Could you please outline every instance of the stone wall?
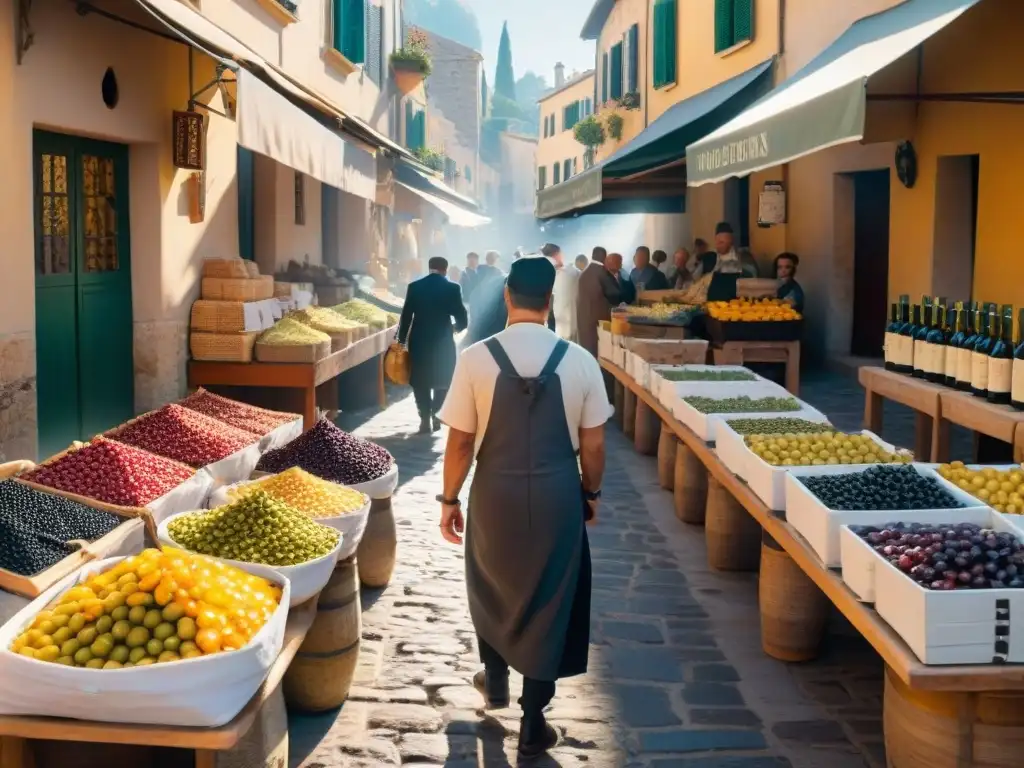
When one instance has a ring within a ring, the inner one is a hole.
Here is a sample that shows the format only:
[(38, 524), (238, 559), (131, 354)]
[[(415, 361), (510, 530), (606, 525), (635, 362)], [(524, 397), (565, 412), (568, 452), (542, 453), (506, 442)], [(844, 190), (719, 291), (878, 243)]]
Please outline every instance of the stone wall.
[(34, 335), (28, 332), (8, 335), (0, 335), (0, 462), (27, 458), (36, 459), (37, 439), (36, 357)]
[(135, 322), (134, 327), (135, 411), (140, 413), (160, 407), (185, 395), (187, 389), (188, 323), (180, 321), (155, 321), (151, 322)]

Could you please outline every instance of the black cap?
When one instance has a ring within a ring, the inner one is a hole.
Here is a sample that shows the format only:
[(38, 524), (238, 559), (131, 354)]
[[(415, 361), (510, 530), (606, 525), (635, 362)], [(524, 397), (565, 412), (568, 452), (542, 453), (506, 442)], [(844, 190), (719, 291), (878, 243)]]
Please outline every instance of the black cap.
[(728, 222), (723, 221), (717, 224), (715, 230), (715, 235), (722, 234), (733, 234), (733, 230), (731, 226)]
[(544, 256), (525, 256), (512, 263), (507, 280), (507, 286), (510, 293), (525, 297), (545, 298), (552, 292), (556, 275), (555, 266)]

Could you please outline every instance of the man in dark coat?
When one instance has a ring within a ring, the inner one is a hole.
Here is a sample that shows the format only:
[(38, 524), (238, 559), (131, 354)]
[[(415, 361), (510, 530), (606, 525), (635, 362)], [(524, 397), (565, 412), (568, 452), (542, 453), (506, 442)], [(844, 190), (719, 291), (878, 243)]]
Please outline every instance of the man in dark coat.
[(580, 276), (578, 285), (577, 330), (580, 344), (596, 358), (598, 353), (598, 325), (601, 320), (610, 320), (612, 307), (618, 305), (622, 300), (621, 288), (618, 282), (605, 266), (607, 250), (599, 246), (594, 248), (591, 262)]
[(468, 304), (471, 300), (473, 291), (477, 283), (478, 279), (479, 255), (474, 252), (469, 252), (466, 258), (467, 264), (465, 269), (462, 273), (460, 284), (464, 301)]
[(437, 416), (451, 382), (456, 360), (455, 333), (464, 330), (469, 324), (459, 285), (447, 279), (448, 261), (441, 257), (432, 257), (428, 263), (429, 274), (409, 284), (401, 315), (397, 341), (408, 346), (410, 363), (410, 380), (421, 421), (419, 433), (425, 434), (441, 429)]

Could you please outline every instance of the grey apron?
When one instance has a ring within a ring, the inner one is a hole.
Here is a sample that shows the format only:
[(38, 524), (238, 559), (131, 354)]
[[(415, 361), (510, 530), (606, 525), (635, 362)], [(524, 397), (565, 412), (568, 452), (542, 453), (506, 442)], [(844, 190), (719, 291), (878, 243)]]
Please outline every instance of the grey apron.
[(560, 381), (555, 372), (570, 345), (559, 339), (538, 378), (521, 378), (497, 338), (485, 342), (500, 370), (470, 492), (466, 541), (466, 572), (470, 611), (476, 632), (514, 669), (526, 677), (550, 681), (587, 672), (590, 619), (591, 568), (580, 473), (564, 410)]

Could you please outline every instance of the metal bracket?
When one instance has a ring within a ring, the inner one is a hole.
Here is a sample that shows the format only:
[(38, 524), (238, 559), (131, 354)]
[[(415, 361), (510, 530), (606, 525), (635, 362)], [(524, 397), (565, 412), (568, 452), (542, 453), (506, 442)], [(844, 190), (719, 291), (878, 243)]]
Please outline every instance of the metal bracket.
[(34, 42), (34, 33), (32, 29), (30, 19), (32, 0), (16, 0), (14, 7), (15, 14), (16, 52), (16, 61), (19, 66), (23, 61), (24, 55)]
[[(190, 95), (188, 102), (188, 110), (193, 111), (201, 109), (228, 119), (234, 119), (234, 103), (227, 92), (225, 86), (234, 80), (224, 79), (223, 75), (232, 68), (220, 62), (215, 66), (215, 78), (198, 90), (193, 91), (194, 71), (194, 49), (189, 48), (189, 69), (188, 74)], [(198, 98), (214, 87), (219, 89), (227, 107), (227, 114), (199, 102)]]

